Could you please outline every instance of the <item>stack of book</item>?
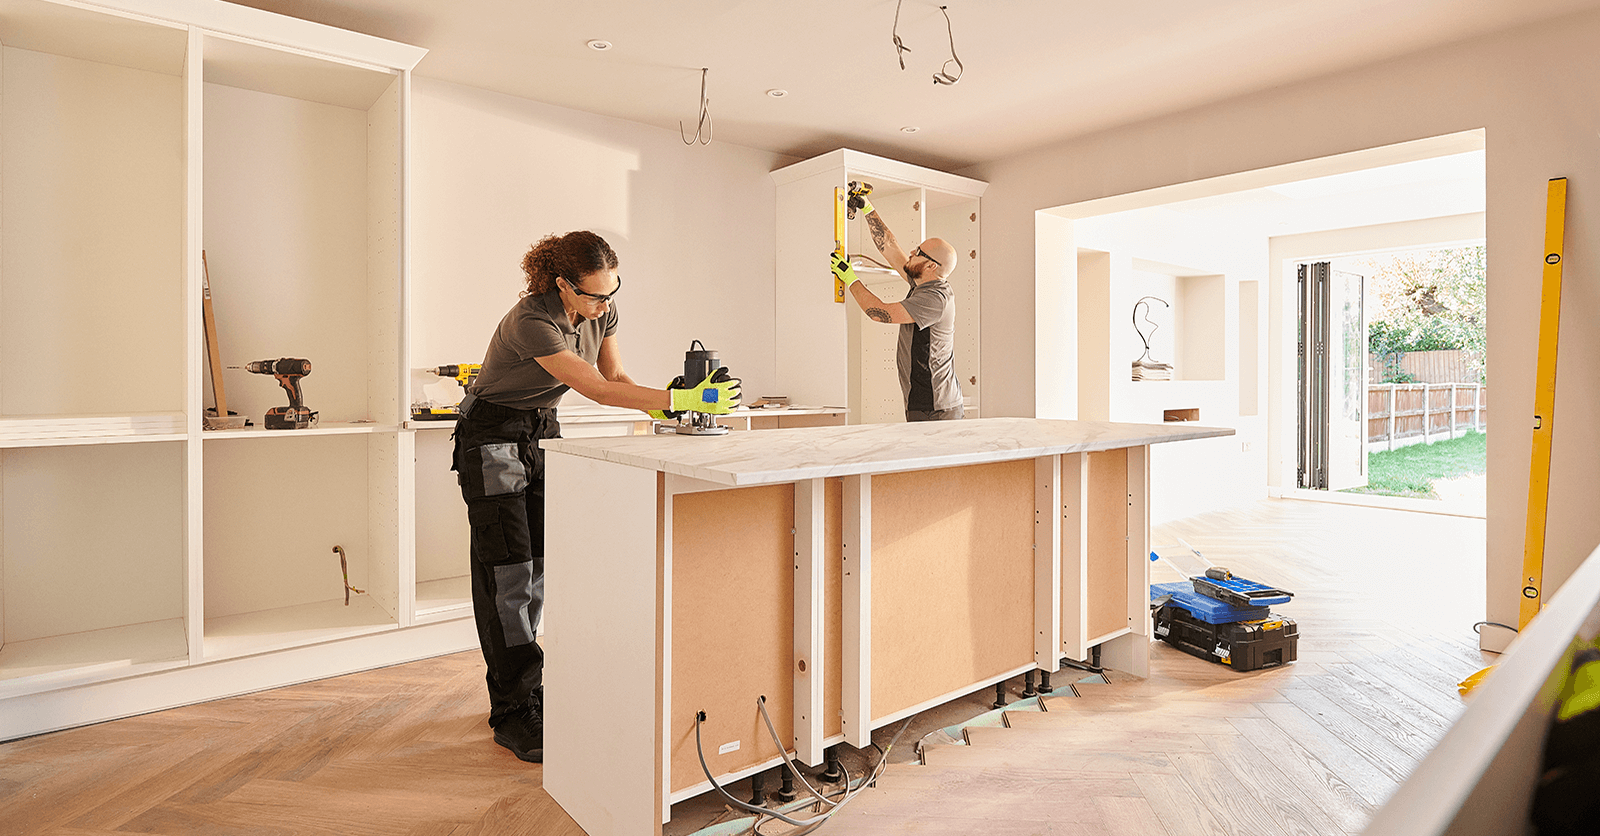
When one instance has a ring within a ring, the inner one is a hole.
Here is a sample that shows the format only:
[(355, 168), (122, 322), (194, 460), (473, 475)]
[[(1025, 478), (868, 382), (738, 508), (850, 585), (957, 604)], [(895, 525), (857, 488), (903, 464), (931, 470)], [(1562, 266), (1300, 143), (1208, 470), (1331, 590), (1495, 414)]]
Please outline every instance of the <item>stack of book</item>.
[(1162, 363), (1146, 358), (1142, 358), (1133, 362), (1132, 367), (1132, 381), (1172, 381), (1172, 365)]

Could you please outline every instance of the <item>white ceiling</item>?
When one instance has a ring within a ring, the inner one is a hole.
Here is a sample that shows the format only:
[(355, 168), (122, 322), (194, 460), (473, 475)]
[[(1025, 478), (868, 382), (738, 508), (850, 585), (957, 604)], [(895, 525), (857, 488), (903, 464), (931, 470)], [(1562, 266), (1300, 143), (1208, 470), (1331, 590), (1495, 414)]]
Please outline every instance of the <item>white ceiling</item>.
[(1485, 153), (1481, 150), (1359, 170), (1276, 185), (1166, 204), (1160, 208), (1270, 237), (1484, 212), (1486, 207)]
[[(844, 146), (950, 170), (989, 161), (1063, 139), (1543, 19), (1599, 7), (1600, 0), (1131, 0), (1120, 2), (1048, 0), (946, 0), (964, 73), (955, 86), (934, 85), (932, 75), (951, 56), (944, 19), (935, 0), (901, 0), (898, 34), (911, 50), (901, 71), (891, 39), (898, 0), (340, 0), (234, 0), (246, 5), (426, 47), (420, 75), (675, 130), (682, 121), (693, 134), (699, 107), (702, 67), (709, 68), (708, 95), (715, 140), (804, 158)], [(614, 48), (600, 53), (585, 46), (590, 39), (608, 39)], [(782, 99), (765, 94), (773, 88), (788, 91)]]

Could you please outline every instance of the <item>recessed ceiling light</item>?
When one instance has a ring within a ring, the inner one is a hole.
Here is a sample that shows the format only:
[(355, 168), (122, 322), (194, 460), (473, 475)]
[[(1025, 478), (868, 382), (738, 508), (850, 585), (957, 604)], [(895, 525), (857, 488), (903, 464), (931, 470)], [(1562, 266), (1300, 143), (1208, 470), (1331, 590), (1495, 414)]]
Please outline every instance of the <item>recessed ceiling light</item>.
[(782, 98), (788, 95), (787, 91), (782, 89), (774, 88), (766, 91), (766, 95), (773, 98)]
[(594, 39), (587, 42), (587, 46), (591, 49), (597, 51), (606, 51), (612, 49), (612, 43), (608, 41), (599, 39)]
[(899, 131), (910, 134), (918, 132), (920, 128), (916, 126), (904, 126)]

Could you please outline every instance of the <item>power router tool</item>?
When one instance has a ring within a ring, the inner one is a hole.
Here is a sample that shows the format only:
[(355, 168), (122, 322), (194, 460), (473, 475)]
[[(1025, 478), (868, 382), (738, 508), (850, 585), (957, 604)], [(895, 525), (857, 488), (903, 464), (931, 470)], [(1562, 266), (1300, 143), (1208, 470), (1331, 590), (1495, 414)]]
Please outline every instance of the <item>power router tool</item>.
[[(694, 339), (685, 355), (684, 374), (673, 379), (667, 389), (692, 389), (713, 373), (717, 373), (716, 383), (730, 378), (727, 371), (720, 363), (718, 353), (705, 348), (702, 342)], [(663, 413), (676, 423), (657, 422), (653, 427), (656, 434), (674, 433), (684, 435), (725, 435), (730, 429), (717, 423), (715, 415), (701, 412), (668, 410)]]

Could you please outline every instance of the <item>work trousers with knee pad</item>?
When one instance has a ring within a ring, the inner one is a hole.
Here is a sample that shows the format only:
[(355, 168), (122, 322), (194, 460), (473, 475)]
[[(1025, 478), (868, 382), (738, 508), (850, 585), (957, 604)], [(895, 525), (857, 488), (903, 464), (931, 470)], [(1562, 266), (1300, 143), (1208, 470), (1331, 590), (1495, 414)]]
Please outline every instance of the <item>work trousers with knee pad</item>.
[(456, 427), (453, 466), (466, 503), (471, 530), (471, 586), (476, 623), (487, 671), (491, 727), (533, 703), (537, 707), (542, 701), (543, 654), (534, 634), (541, 615), (544, 596), (544, 453), (538, 446), (539, 439), (560, 437), (555, 409), (521, 410), (475, 399)]

